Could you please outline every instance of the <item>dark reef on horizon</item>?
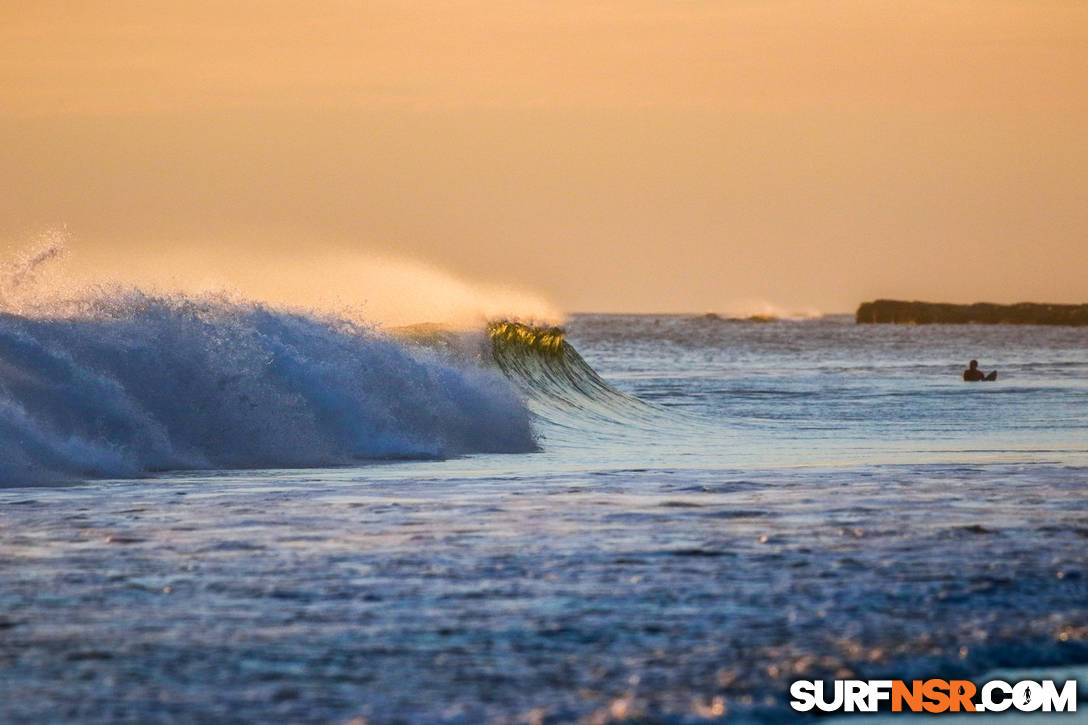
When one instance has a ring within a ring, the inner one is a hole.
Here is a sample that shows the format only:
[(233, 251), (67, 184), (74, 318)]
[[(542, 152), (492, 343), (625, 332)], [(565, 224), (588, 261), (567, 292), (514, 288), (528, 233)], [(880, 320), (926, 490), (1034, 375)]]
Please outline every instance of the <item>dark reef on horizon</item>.
[(967, 305), (913, 301), (878, 300), (862, 303), (856, 313), (856, 323), (931, 324), (1021, 324), (1083, 326), (1088, 325), (1088, 304), (1075, 305), (1036, 303), (1021, 303), (1006, 305), (987, 303), (977, 303)]

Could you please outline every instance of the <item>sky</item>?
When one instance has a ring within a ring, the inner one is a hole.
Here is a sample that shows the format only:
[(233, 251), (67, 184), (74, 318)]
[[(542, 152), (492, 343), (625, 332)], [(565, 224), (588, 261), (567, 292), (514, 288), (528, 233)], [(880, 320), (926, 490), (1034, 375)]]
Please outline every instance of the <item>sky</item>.
[(352, 295), (354, 269), (419, 268), (426, 273), (391, 275), (382, 286), (360, 271), (362, 299), (423, 298), (438, 278), (551, 305), (566, 312), (721, 312), (765, 304), (784, 311), (848, 312), (877, 297), (959, 302), (1088, 302), (1088, 4), (1081, 0), (499, 0), (155, 1), (37, 1), (0, 4), (0, 246), (15, 250), (40, 231), (66, 225), (78, 269), (103, 274), (155, 268), (161, 274), (210, 274), (320, 292), (337, 276), (337, 295)]

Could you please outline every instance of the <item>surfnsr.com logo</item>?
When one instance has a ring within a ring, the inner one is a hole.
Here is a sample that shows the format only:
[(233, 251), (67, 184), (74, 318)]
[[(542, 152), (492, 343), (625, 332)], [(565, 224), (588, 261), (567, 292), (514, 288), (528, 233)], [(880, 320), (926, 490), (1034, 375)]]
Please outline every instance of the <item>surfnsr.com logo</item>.
[(1012, 683), (1000, 680), (991, 680), (979, 686), (968, 680), (927, 679), (908, 682), (901, 680), (834, 680), (832, 686), (825, 688), (824, 681), (798, 680), (790, 686), (790, 705), (795, 711), (808, 712), (815, 709), (826, 712), (875, 712), (879, 711), (940, 713), (955, 712), (1001, 712), (1012, 709), (1022, 712), (1075, 712), (1077, 703), (1077, 680), (1067, 680), (1060, 687), (1052, 680), (1024, 680)]

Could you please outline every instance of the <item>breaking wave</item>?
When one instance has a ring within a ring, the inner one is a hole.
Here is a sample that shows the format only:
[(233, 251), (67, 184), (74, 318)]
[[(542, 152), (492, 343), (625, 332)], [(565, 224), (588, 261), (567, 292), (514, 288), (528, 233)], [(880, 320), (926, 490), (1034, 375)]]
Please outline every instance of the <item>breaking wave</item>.
[(347, 321), (280, 312), (260, 305), (127, 292), (101, 296), (75, 316), (0, 313), (0, 485), (13, 486), (67, 479), (132, 476), (165, 469), (298, 467), (348, 464), (361, 459), (436, 458), (476, 452), (522, 452), (536, 450), (530, 415), (521, 393), (496, 372), (479, 365), (457, 363), (435, 351), (413, 347)]
[(163, 470), (307, 467), (345, 465), (367, 459), (444, 458), (461, 454), (534, 451), (540, 438), (555, 443), (618, 438), (658, 431), (662, 410), (609, 386), (564, 338), (561, 329), (503, 321), (488, 323), (485, 332), (458, 332), (441, 325), (419, 325), (382, 332), (341, 317), (291, 311), (225, 296), (146, 292), (118, 286), (72, 288), (49, 276), (66, 252), (66, 232), (60, 230), (0, 269), (0, 487), (100, 477), (132, 477)]
[(591, 367), (565, 338), (563, 331), (556, 327), (535, 327), (511, 321), (500, 321), (489, 324), (490, 361), (522, 390), (528, 401), (537, 424), (538, 436), (550, 445), (584, 447), (586, 443), (606, 441), (645, 444), (659, 440), (666, 430), (671, 434), (700, 427), (701, 423), (680, 413), (642, 400), (610, 385)]
[(540, 414), (546, 416), (550, 411), (567, 410), (576, 411), (580, 417), (596, 412), (612, 422), (630, 417), (641, 421), (650, 409), (646, 403), (609, 385), (597, 373), (565, 339), (563, 331), (557, 327), (535, 327), (512, 321), (498, 321), (488, 325), (491, 359), (508, 378), (520, 383)]

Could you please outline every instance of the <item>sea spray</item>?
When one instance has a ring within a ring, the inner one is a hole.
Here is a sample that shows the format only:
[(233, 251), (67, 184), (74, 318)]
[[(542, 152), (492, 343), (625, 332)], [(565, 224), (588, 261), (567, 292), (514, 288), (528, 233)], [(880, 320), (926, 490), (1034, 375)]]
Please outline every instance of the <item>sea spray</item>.
[(27, 305), (39, 303), (41, 290), (40, 279), (44, 271), (56, 268), (54, 263), (67, 255), (69, 235), (67, 229), (63, 227), (46, 231), (38, 236), (34, 243), (17, 251), (10, 259), (0, 263), (0, 311), (12, 312), (24, 310)]
[(163, 469), (287, 467), (347, 464), (362, 459), (443, 457), (476, 452), (522, 452), (536, 449), (528, 412), (519, 394), (499, 373), (469, 364), (457, 364), (345, 320), (287, 313), (261, 305), (181, 296), (164, 297), (117, 290), (85, 302), (79, 315), (60, 316), (0, 314), (0, 485), (8, 486), (91, 476), (132, 476)]
[(469, 280), (420, 260), (383, 256), (361, 249), (343, 248), (310, 240), (248, 240), (242, 252), (236, 239), (180, 240), (166, 250), (147, 243), (88, 241), (60, 226), (44, 232), (0, 255), (0, 306), (9, 311), (64, 314), (88, 301), (110, 296), (101, 290), (134, 289), (161, 296), (182, 295), (189, 297), (224, 296), (241, 301), (255, 300), (275, 309), (338, 317), (369, 325), (396, 326), (436, 323), (446, 328), (479, 331), (488, 319), (515, 319), (553, 324), (562, 321), (562, 313), (544, 298), (513, 283), (513, 279)]

